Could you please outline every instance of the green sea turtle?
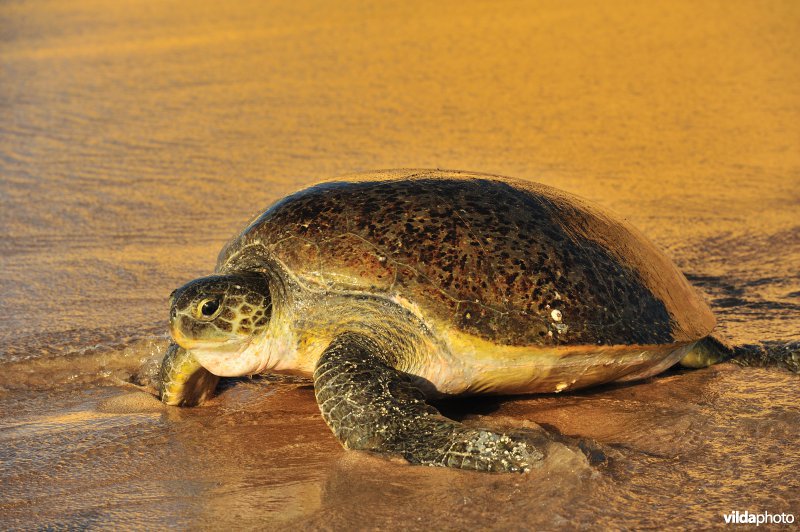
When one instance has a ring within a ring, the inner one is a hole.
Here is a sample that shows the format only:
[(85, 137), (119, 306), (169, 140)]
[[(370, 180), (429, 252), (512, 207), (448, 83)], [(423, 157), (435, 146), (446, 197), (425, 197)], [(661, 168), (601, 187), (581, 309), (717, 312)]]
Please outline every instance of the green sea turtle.
[(278, 201), (221, 250), (214, 275), (191, 281), (171, 294), (170, 329), (174, 342), (161, 365), (161, 400), (172, 405), (194, 405), (212, 394), (219, 376), (240, 376), (271, 372), (313, 376), (316, 397), (325, 420), (344, 447), (403, 455), (409, 462), (491, 471), (524, 471), (543, 456), (525, 437), (468, 427), (443, 416), (427, 401), (449, 396), (562, 392), (604, 383), (629, 381), (653, 376), (680, 361), (693, 366), (709, 365), (729, 352), (709, 335), (716, 325), (714, 315), (672, 262), (639, 232), (585, 200), (547, 186), (497, 176), (437, 170), (400, 170), (351, 176), (313, 186)]

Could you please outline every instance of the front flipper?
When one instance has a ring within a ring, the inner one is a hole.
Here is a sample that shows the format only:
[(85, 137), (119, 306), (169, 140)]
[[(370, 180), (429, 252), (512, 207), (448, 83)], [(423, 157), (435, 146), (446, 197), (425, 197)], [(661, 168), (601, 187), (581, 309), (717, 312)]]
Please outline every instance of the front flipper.
[(542, 453), (522, 438), (466, 426), (443, 416), (425, 401), (424, 395), (408, 375), (387, 364), (378, 344), (365, 336), (352, 333), (338, 336), (321, 356), (314, 373), (315, 394), (324, 419), (345, 448), (399, 454), (412, 463), (486, 471), (523, 472), (542, 459)]
[(202, 367), (193, 355), (175, 343), (170, 343), (167, 353), (162, 361), (159, 376), (159, 390), (161, 399), (166, 405), (181, 406), (194, 406), (203, 402), (212, 396), (220, 378)]

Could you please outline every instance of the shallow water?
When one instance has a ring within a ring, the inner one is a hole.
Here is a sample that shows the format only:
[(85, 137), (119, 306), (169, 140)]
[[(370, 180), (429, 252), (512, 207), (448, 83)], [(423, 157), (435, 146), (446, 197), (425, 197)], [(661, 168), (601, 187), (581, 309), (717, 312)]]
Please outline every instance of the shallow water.
[(580, 454), (561, 448), (529, 476), (490, 475), (417, 467), (342, 450), (321, 420), (308, 384), (275, 379), (232, 382), (208, 407), (170, 410), (119, 383), (153, 366), (165, 349), (167, 295), (179, 284), (211, 271), (218, 249), (255, 214), (280, 197), (314, 180), (350, 172), (406, 166), (470, 169), (537, 180), (592, 199), (624, 216), (666, 250), (713, 306), (721, 333), (735, 342), (800, 339), (800, 69), (795, 52), (800, 40), (800, 9), (796, 3), (561, 3), (314, 3), (119, 2), (4, 2), (0, 8), (0, 304), (0, 527), (82, 526), (276, 527), (521, 528), (719, 526), (731, 510), (800, 513), (800, 394), (797, 377), (778, 369), (741, 368), (727, 364), (701, 371), (669, 373), (643, 383), (566, 395), (468, 401), (444, 408), (467, 423), (514, 427), (537, 422), (558, 433), (595, 439), (608, 456), (608, 464), (590, 465)]

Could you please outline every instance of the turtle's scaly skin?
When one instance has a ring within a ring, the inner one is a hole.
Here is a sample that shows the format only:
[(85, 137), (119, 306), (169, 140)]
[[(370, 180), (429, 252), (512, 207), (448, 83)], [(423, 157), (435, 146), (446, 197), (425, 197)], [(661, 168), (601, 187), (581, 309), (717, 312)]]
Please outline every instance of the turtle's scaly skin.
[(345, 334), (335, 340), (320, 359), (314, 374), (316, 397), (325, 421), (346, 448), (387, 452), (400, 454), (412, 463), (443, 466), (484, 471), (525, 472), (542, 458), (542, 453), (524, 439), (480, 429), (466, 427), (462, 424), (443, 417), (437, 410), (426, 403), (424, 395), (414, 383), (413, 379), (399, 373), (376, 354), (381, 352), (381, 346), (361, 335)]
[[(641, 234), (585, 201), (549, 187), (494, 176), (441, 171), (405, 170), (346, 177), (298, 192), (272, 206), (220, 252), (215, 275), (190, 282), (174, 294), (170, 318), (173, 338), (188, 351), (165, 360), (164, 382), (172, 397), (198, 397), (185, 387), (207, 384), (209, 380), (192, 381), (174, 367), (203, 367), (221, 375), (238, 375), (269, 370), (313, 375), (316, 395), (324, 418), (345, 447), (400, 454), (414, 463), (493, 471), (525, 471), (543, 456), (530, 439), (465, 426), (442, 416), (425, 399), (450, 394), (550, 392), (653, 375), (674, 364), (714, 328), (714, 316), (673, 264)], [(226, 325), (244, 320), (237, 292), (253, 292), (248, 310), (265, 316), (261, 331), (228, 330)]]
[(219, 380), (219, 377), (210, 373), (199, 364), (192, 354), (175, 343), (171, 343), (161, 364), (159, 378), (160, 387), (159, 392), (162, 401), (166, 404), (176, 406), (193, 406), (201, 403), (212, 396)]

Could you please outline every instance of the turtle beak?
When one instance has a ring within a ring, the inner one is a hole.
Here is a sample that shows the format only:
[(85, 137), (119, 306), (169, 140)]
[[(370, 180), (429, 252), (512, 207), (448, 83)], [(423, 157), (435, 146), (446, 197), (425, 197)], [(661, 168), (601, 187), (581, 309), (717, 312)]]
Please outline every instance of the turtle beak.
[(171, 320), (175, 317), (176, 313), (175, 308), (174, 310), (175, 298), (177, 291), (177, 289), (172, 291), (169, 297), (170, 319)]
[(170, 319), (170, 334), (174, 342), (182, 347), (186, 348), (186, 345), (190, 343), (186, 337), (182, 333), (179, 328), (175, 326), (175, 319)]
[(176, 335), (177, 331), (176, 323), (178, 318), (178, 311), (175, 304), (176, 302), (176, 296), (177, 290), (175, 290), (170, 294), (169, 303), (169, 326), (170, 332), (173, 337), (177, 341)]
[(169, 331), (172, 338), (175, 343), (185, 348), (188, 343), (188, 338), (183, 333), (181, 329), (178, 325), (182, 319), (178, 314), (178, 310), (175, 305), (175, 291), (170, 297), (169, 327)]

